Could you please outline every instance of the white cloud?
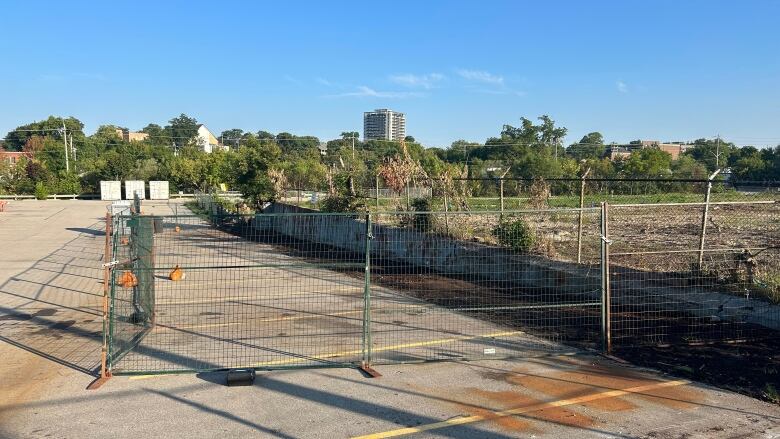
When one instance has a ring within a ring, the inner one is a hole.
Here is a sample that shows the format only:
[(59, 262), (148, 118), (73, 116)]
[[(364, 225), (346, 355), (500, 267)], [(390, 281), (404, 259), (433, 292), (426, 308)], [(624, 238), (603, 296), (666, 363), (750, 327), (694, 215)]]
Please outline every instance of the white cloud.
[(317, 83), (330, 87), (334, 86), (334, 84), (326, 79), (319, 77), (318, 76), (315, 80)]
[(284, 79), (289, 82), (299, 86), (303, 84), (300, 80), (288, 74), (286, 75), (284, 75)]
[(619, 79), (616, 83), (616, 87), (619, 92), (622, 93), (628, 93), (629, 89), (628, 90), (628, 85), (624, 82), (620, 80)]
[(525, 97), (527, 94), (527, 92), (520, 90), (515, 90), (507, 88), (502, 88), (492, 89), (486, 88), (468, 87), (467, 89), (473, 92), (484, 94), (497, 95), (513, 95), (519, 97)]
[(468, 80), (490, 84), (499, 85), (504, 85), (504, 80), (503, 76), (493, 74), (486, 71), (472, 70), (458, 69), (457, 74), (463, 78)]
[(444, 79), (444, 75), (437, 73), (429, 73), (431, 74), (417, 75), (411, 74), (391, 75), (389, 78), (391, 82), (410, 87), (420, 87), (426, 89), (430, 89), (434, 87), (436, 83)]
[(327, 97), (366, 97), (387, 98), (394, 99), (423, 96), (423, 94), (415, 92), (384, 91), (379, 91), (366, 86), (358, 86), (355, 91), (324, 96)]

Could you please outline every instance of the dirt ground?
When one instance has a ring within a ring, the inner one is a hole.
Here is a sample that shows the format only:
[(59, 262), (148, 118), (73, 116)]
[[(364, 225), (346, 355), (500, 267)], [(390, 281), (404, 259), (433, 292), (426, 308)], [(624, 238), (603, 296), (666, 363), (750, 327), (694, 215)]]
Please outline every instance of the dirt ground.
[[(715, 321), (664, 308), (669, 303), (661, 303), (654, 313), (649, 303), (642, 302), (632, 306), (621, 306), (614, 315), (613, 333), (618, 336), (613, 341), (613, 356), (644, 367), (653, 367), (679, 377), (698, 380), (780, 405), (780, 333), (746, 322)], [(479, 281), (469, 276), (447, 276), (397, 262), (378, 259), (372, 262), (372, 283), (445, 308), (459, 308), (489, 304), (513, 305), (556, 304), (577, 302), (579, 298), (548, 292), (523, 292), (514, 287)], [(555, 341), (587, 350), (602, 352), (600, 310), (598, 306), (575, 306), (562, 309), (488, 310), (471, 315), (513, 329), (520, 329), (542, 339)], [(294, 243), (287, 241), (285, 245), (275, 245), (279, 252), (303, 257), (326, 254), (324, 250), (315, 248), (309, 243)], [(363, 279), (363, 270), (341, 270), (354, 279)], [(760, 237), (768, 239), (767, 231), (758, 231)], [(767, 206), (761, 206), (758, 211), (765, 213)], [(734, 211), (735, 207), (726, 207), (725, 211)]]

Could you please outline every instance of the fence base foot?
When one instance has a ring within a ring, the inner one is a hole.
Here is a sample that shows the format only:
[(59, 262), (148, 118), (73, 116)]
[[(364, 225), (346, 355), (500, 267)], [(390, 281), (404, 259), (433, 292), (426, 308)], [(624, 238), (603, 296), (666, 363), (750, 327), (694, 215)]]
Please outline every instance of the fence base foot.
[(256, 374), (254, 369), (232, 369), (227, 372), (226, 382), (228, 387), (237, 386), (252, 386), (255, 380)]
[(362, 363), (359, 367), (360, 370), (368, 377), (373, 378), (377, 378), (382, 376), (379, 372), (374, 369), (368, 364), (366, 363)]
[(98, 389), (109, 380), (112, 376), (111, 375), (107, 375), (105, 376), (101, 376), (92, 381), (86, 388), (88, 390), (96, 390)]

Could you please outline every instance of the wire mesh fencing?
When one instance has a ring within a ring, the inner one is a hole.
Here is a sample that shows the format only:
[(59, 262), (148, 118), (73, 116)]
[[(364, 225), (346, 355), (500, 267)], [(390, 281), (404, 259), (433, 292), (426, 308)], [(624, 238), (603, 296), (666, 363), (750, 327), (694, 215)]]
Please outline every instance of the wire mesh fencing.
[[(706, 178), (676, 179), (656, 178), (595, 178), (587, 176), (583, 178), (532, 178), (495, 176), (491, 177), (469, 177), (446, 179), (429, 179), (411, 182), (400, 190), (389, 189), (381, 178), (377, 178), (373, 187), (356, 188), (354, 197), (361, 200), (367, 209), (375, 212), (415, 210), (415, 200), (426, 200), (427, 210), (446, 212), (462, 210), (475, 212), (532, 209), (578, 208), (583, 207), (597, 208), (602, 202), (618, 204), (700, 203), (705, 201), (710, 182), (711, 202), (727, 202), (780, 201), (780, 183), (770, 181), (760, 182), (715, 178), (711, 182)], [(321, 208), (323, 201), (331, 196), (325, 189), (288, 189), (281, 197), (281, 202), (314, 209)]]
[[(351, 252), (327, 249), (317, 244), (311, 222), (320, 215), (301, 215), (283, 220), (290, 236), (271, 232), (251, 216), (214, 216), (216, 224), (195, 215), (180, 215), (173, 217), (118, 217), (117, 223), (131, 223), (117, 236), (119, 260), (124, 253), (129, 260), (114, 267), (109, 358), (113, 373), (145, 373), (251, 367), (328, 366), (350, 364), (363, 356), (363, 310), (364, 280), (343, 275), (344, 270), (363, 271), (364, 261)], [(134, 241), (138, 235), (132, 223), (139, 219), (149, 219), (153, 226), (153, 265), (138, 265)], [(150, 277), (154, 292), (153, 311), (140, 319), (136, 303)], [(319, 221), (326, 225), (337, 223), (338, 214)], [(263, 219), (273, 221), (268, 214)]]
[(338, 366), (533, 356), (623, 346), (731, 341), (777, 336), (780, 322), (778, 285), (780, 281), (780, 213), (775, 202), (658, 205), (603, 205), (597, 208), (503, 210), (499, 211), (322, 213), (278, 202), (255, 215), (216, 213), (205, 215), (181, 214), (170, 216), (122, 215), (113, 218), (111, 286), (108, 333), (108, 366), (115, 374), (196, 371), (249, 367), (261, 369)]
[[(377, 364), (420, 361), (518, 357), (571, 352), (574, 346), (597, 347), (600, 337), (600, 291), (598, 210), (589, 209), (584, 211), (531, 211), (471, 213), (381, 213), (374, 216), (376, 223), (372, 230), (371, 281), (379, 287), (372, 289), (372, 362)], [(578, 217), (584, 214), (584, 261), (577, 263)]]
[(776, 337), (780, 328), (780, 253), (780, 212), (777, 203), (723, 203), (679, 205), (610, 206), (609, 217), (611, 304), (612, 339), (616, 345), (669, 344), (690, 344), (752, 340), (764, 337)]

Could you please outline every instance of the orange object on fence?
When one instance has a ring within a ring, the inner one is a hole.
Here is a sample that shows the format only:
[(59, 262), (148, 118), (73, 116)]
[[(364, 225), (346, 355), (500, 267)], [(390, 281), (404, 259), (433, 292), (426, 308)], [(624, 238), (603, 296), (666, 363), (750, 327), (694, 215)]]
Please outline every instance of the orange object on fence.
[(136, 276), (132, 272), (128, 271), (124, 271), (124, 272), (120, 278), (119, 283), (125, 288), (130, 288), (134, 287), (138, 285), (138, 281)]
[(180, 265), (176, 265), (169, 275), (169, 279), (172, 281), (178, 281), (184, 279), (184, 274), (183, 270), (178, 266)]

